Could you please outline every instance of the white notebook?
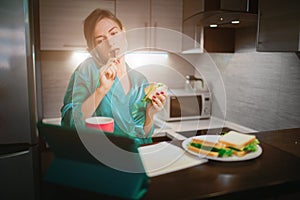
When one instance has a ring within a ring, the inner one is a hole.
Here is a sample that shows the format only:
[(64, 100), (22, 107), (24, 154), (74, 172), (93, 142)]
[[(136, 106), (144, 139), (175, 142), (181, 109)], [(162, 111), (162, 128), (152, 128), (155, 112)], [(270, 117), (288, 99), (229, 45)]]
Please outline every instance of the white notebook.
[(156, 144), (142, 147), (139, 147), (139, 151), (143, 165), (145, 169), (148, 176), (152, 177), (176, 171), (190, 167), (202, 164), (207, 162), (207, 159), (200, 158), (189, 154), (179, 147), (167, 142), (161, 142)]

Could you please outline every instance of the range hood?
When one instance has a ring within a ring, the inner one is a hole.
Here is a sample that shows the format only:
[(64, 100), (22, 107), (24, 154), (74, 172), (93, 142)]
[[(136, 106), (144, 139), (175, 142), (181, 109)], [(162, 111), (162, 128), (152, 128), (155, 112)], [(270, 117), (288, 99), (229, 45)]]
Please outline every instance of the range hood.
[(218, 25), (215, 27), (226, 28), (238, 28), (252, 26), (257, 24), (257, 20), (258, 20), (257, 14), (244, 12), (236, 11), (225, 11), (220, 10), (216, 11), (210, 11), (202, 12), (196, 15), (194, 20), (196, 21), (195, 25), (197, 26), (208, 27), (211, 25)]
[[(201, 0), (197, 1), (199, 8), (190, 16), (186, 16), (183, 21), (183, 33), (190, 37), (195, 41), (191, 44), (192, 42), (183, 40), (183, 54), (203, 53), (204, 46), (204, 29), (209, 27), (213, 27), (217, 29), (224, 28), (231, 28), (233, 29), (245, 27), (256, 26), (258, 19), (257, 12), (258, 0)], [(189, 0), (185, 0), (184, 2), (189, 3)]]

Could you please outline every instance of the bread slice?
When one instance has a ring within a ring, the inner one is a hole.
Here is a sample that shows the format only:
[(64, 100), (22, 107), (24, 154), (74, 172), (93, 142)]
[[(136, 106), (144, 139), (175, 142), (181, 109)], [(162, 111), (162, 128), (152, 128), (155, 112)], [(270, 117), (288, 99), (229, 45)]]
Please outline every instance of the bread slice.
[(194, 146), (189, 145), (188, 148), (190, 150), (196, 153), (198, 153), (203, 154), (207, 156), (211, 156), (218, 157), (219, 153), (218, 152), (208, 151), (194, 147)]
[(224, 147), (224, 145), (217, 142), (213, 143), (215, 142), (212, 142), (200, 139), (193, 138), (192, 141), (192, 143), (195, 143), (200, 144), (204, 146), (217, 148), (220, 149)]
[(218, 142), (228, 147), (232, 147), (236, 149), (243, 150), (244, 147), (252, 142), (256, 139), (256, 136), (247, 134), (239, 133), (234, 131), (230, 131), (230, 132), (221, 137), (220, 138)]
[(245, 156), (247, 153), (247, 151), (233, 151), (233, 154), (239, 157)]

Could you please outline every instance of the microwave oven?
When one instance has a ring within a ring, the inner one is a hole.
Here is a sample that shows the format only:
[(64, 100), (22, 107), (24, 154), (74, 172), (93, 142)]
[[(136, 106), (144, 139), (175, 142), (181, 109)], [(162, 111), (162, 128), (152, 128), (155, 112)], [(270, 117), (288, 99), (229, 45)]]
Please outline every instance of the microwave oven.
[(212, 103), (211, 96), (209, 91), (202, 92), (189, 91), (182, 89), (170, 90), (169, 89), (163, 111), (158, 113), (157, 117), (165, 121), (177, 121), (182, 120), (199, 119), (210, 118), (211, 114), (211, 109)]

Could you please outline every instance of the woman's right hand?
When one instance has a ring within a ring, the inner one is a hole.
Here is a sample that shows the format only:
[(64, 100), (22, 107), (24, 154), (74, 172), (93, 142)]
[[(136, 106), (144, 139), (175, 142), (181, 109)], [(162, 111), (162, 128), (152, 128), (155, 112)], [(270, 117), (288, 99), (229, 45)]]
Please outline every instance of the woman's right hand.
[(114, 58), (110, 58), (107, 63), (106, 65), (101, 68), (100, 69), (99, 74), (100, 72), (100, 84), (99, 89), (100, 89), (105, 92), (105, 94), (109, 91), (113, 84), (116, 76), (117, 76), (117, 66), (120, 62), (118, 59)]

